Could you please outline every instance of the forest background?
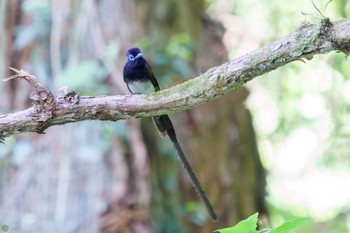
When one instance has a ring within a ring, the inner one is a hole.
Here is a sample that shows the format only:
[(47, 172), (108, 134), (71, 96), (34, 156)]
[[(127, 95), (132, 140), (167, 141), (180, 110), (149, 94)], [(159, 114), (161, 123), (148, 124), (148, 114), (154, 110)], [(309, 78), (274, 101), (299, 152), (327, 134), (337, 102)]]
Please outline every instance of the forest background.
[[(253, 80), (243, 87), (216, 100), (193, 109), (171, 115), (178, 133), (178, 137), (219, 216), (218, 223), (210, 220), (178, 161), (170, 142), (159, 137), (150, 119), (111, 122), (91, 121), (51, 127), (42, 134), (27, 133), (9, 137), (0, 146), (0, 227), (7, 225), (12, 232), (211, 232), (216, 229), (230, 226), (258, 211), (262, 217), (268, 216), (272, 226), (296, 217), (312, 217), (312, 222), (297, 232), (350, 232), (350, 145), (349, 141), (350, 129), (347, 125), (350, 120), (350, 73), (348, 62), (342, 52), (317, 56), (304, 63), (294, 62)], [(12, 74), (8, 67), (23, 69), (37, 76), (55, 95), (62, 86), (67, 86), (83, 95), (114, 95), (127, 93), (122, 78), (122, 68), (126, 60), (125, 53), (129, 47), (139, 46), (151, 64), (163, 89), (172, 86), (197, 76), (210, 68), (259, 48), (291, 33), (307, 21), (319, 25), (321, 16), (310, 1), (247, 0), (243, 1), (215, 0), (166, 0), (127, 0), (51, 0), (1, 0), (0, 7), (0, 77), (6, 78)], [(31, 106), (30, 94), (33, 89), (25, 82), (18, 79), (0, 84), (0, 115), (25, 109)], [(323, 14), (333, 20), (345, 19), (350, 16), (350, 2), (343, 0), (333, 1), (325, 8), (328, 1), (315, 1)]]

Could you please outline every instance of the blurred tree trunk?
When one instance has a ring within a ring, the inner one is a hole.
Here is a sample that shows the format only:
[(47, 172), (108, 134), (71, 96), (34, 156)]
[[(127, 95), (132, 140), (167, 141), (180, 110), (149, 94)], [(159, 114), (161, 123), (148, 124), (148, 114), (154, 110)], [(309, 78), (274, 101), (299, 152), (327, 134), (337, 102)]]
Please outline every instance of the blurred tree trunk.
[[(89, 122), (50, 128), (44, 136), (35, 134), (21, 135), (7, 144), (6, 165), (1, 188), (3, 197), (0, 204), (0, 209), (7, 209), (5, 218), (11, 220), (10, 228), (20, 232), (87, 232), (104, 232), (108, 233), (127, 232), (185, 232), (190, 229), (194, 232), (209, 232), (220, 227), (231, 225), (235, 221), (246, 217), (256, 211), (266, 212), (264, 203), (265, 175), (259, 159), (250, 114), (243, 105), (248, 92), (243, 88), (237, 93), (232, 93), (217, 100), (192, 110), (171, 116), (177, 130), (179, 141), (183, 146), (188, 158), (218, 213), (219, 223), (213, 223), (208, 219), (203, 206), (184, 172), (168, 139), (161, 139), (149, 119), (143, 120), (143, 136), (138, 121), (129, 121), (127, 134), (117, 132), (123, 123)], [(227, 60), (226, 53), (218, 57), (225, 49), (221, 41), (222, 27), (208, 18), (205, 12), (205, 0), (168, 0), (133, 1), (115, 0), (83, 0), (74, 2), (54, 0), (51, 5), (44, 2), (24, 1), (38, 11), (23, 12), (22, 2), (15, 0), (1, 5), (3, 12), (8, 12), (6, 26), (7, 44), (5, 48), (9, 62), (2, 61), (2, 67), (10, 66), (26, 69), (42, 79), (49, 77), (48, 85), (53, 87), (59, 73), (86, 60), (99, 60), (111, 75), (108, 81), (117, 87), (118, 93), (122, 93), (120, 70), (104, 60), (103, 54), (110, 42), (117, 41), (121, 46), (121, 54), (117, 62), (119, 69), (125, 63), (124, 51), (142, 38), (149, 37), (154, 51), (161, 51), (173, 36), (179, 34), (188, 34), (194, 42), (195, 59), (190, 62), (193, 70), (201, 71)], [(51, 15), (50, 22), (46, 22), (47, 30), (21, 49), (15, 49), (15, 30), (18, 26), (31, 25), (34, 16)], [(8, 110), (25, 108), (31, 88), (24, 82), (11, 81), (4, 85), (9, 101), (2, 105)], [(150, 178), (151, 188), (147, 186)], [(94, 221), (98, 216), (100, 221)]]
[[(185, 174), (174, 156), (171, 146), (168, 153), (162, 152), (163, 141), (158, 140), (158, 136), (151, 126), (145, 126), (145, 134), (151, 165), (150, 169), (153, 195), (151, 208), (154, 221), (155, 232), (184, 232), (183, 221), (191, 225), (191, 232), (209, 232), (220, 227), (229, 226), (234, 222), (247, 217), (257, 211), (267, 214), (264, 199), (266, 181), (264, 171), (259, 157), (251, 115), (244, 105), (248, 92), (243, 88), (236, 93), (232, 93), (212, 102), (187, 112), (178, 114), (173, 119), (180, 140), (196, 173), (201, 181), (204, 188), (211, 199), (218, 213), (219, 223), (214, 223), (209, 220), (205, 222), (204, 226), (198, 226), (201, 220), (183, 213), (183, 205), (192, 201), (197, 202), (197, 207), (204, 209), (186, 175), (182, 175), (180, 181), (177, 173)], [(211, 20), (205, 12), (205, 0), (188, 1), (184, 0), (174, 1), (165, 1), (159, 0), (145, 1), (135, 0), (136, 11), (142, 24), (136, 25), (140, 29), (132, 31), (139, 32), (139, 37), (148, 36), (152, 42), (151, 46), (160, 51), (164, 48), (172, 36), (183, 33), (190, 35), (195, 43), (195, 61), (192, 65), (194, 70), (204, 70), (228, 60), (221, 38), (223, 31), (221, 25)]]
[[(5, 65), (12, 67), (19, 67), (20, 61), (19, 57), (21, 57), (21, 52), (14, 49), (13, 46), (8, 46), (14, 43), (15, 38), (14, 31), (15, 33), (15, 28), (21, 24), (21, 20), (22, 16), (21, 11), (21, 1), (15, 0), (16, 1), (11, 1), (7, 4), (2, 6), (9, 9), (7, 18), (6, 33), (6, 38), (5, 40), (7, 43), (5, 54), (8, 56), (8, 64)], [(16, 100), (19, 98), (16, 94), (17, 88), (17, 80), (8, 84), (7, 93), (6, 99), (8, 100), (7, 105), (7, 110), (14, 110), (15, 107), (23, 106), (23, 101), (20, 105)], [(5, 72), (8, 76), (11, 73), (6, 68)], [(8, 1), (3, 1), (6, 2)]]

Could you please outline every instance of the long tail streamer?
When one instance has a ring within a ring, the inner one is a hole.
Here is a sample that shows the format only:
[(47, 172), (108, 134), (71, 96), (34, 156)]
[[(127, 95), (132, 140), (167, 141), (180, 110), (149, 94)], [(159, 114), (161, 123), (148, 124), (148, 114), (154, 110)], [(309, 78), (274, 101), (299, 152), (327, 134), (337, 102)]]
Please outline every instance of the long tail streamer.
[(187, 160), (187, 159), (180, 145), (177, 140), (176, 134), (174, 128), (170, 119), (167, 115), (161, 115), (157, 120), (162, 123), (162, 124), (166, 131), (176, 150), (179, 156), (180, 160), (183, 165), (185, 169), (185, 170), (190, 178), (195, 189), (201, 199), (204, 203), (209, 214), (213, 220), (217, 220), (217, 217), (211, 204), (198, 179), (193, 171), (191, 166)]

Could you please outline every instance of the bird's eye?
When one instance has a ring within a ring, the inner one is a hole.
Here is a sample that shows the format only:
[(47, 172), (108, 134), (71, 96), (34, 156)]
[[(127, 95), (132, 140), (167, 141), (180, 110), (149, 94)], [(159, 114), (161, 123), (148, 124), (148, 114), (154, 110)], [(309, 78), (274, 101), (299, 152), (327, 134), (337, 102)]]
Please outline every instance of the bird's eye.
[(133, 61), (134, 60), (135, 60), (134, 56), (131, 54), (129, 54), (129, 60)]

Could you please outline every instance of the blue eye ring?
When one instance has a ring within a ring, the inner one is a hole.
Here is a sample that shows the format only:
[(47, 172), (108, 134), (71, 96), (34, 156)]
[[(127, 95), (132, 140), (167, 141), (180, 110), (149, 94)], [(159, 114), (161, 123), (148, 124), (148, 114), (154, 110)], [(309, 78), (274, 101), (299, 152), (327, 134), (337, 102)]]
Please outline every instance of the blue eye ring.
[(131, 54), (128, 55), (129, 60), (134, 61), (135, 59), (135, 57)]

